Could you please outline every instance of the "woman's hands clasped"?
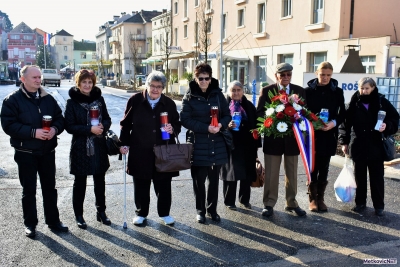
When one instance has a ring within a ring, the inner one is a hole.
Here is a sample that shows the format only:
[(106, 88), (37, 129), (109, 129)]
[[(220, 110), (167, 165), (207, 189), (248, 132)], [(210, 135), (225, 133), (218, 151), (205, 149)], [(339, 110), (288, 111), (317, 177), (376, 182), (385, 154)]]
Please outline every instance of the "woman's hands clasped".
[(91, 128), (91, 132), (96, 135), (101, 135), (103, 132), (104, 128), (102, 124), (101, 123), (96, 126), (92, 126)]
[(222, 124), (220, 123), (218, 123), (218, 126), (211, 126), (211, 124), (208, 128), (208, 131), (211, 133), (215, 134), (219, 132), (222, 126)]
[(164, 130), (170, 134), (171, 134), (175, 133), (172, 131), (174, 130), (171, 124), (168, 123), (164, 128)]

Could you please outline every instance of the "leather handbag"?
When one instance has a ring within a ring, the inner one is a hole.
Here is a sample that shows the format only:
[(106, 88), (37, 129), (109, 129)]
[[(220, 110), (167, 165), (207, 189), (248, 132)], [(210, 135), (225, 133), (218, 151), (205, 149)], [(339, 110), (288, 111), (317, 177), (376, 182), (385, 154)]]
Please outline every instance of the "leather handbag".
[(384, 161), (390, 161), (394, 159), (396, 151), (395, 150), (395, 140), (393, 136), (387, 136), (386, 138), (382, 132), (383, 151), (383, 157)]
[(256, 171), (256, 179), (253, 183), (252, 181), (251, 187), (263, 187), (265, 178), (264, 176), (265, 174), (265, 170), (260, 161), (257, 158), (256, 163), (256, 167), (255, 165)]
[(193, 144), (189, 143), (183, 144), (180, 143), (178, 138), (176, 138), (178, 144), (169, 144), (167, 140), (165, 145), (154, 146), (155, 162), (156, 172), (175, 172), (188, 169), (191, 167), (191, 158), (193, 150)]
[(112, 155), (116, 155), (120, 154), (120, 148), (118, 144), (119, 143), (119, 139), (117, 135), (111, 130), (108, 130), (106, 133), (105, 137), (106, 141), (107, 154), (111, 156)]
[(233, 136), (231, 132), (229, 131), (231, 130), (226, 129), (225, 130), (221, 130), (220, 132), (224, 138), (228, 151), (231, 152), (233, 150), (234, 150)]

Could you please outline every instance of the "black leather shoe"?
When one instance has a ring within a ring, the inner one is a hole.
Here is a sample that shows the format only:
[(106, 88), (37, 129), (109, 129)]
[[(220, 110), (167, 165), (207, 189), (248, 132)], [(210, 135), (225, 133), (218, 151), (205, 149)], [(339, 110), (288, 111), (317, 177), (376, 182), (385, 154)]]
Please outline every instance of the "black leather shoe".
[(354, 206), (351, 210), (358, 213), (363, 211), (364, 209), (365, 211), (366, 205), (361, 204), (363, 205), (358, 205)]
[(206, 219), (203, 215), (197, 215), (196, 218), (197, 222), (203, 224), (205, 223)]
[(228, 209), (233, 210), (237, 210), (237, 209), (236, 205), (225, 205)]
[(206, 214), (210, 217), (211, 217), (212, 220), (216, 222), (220, 222), (221, 220), (220, 216), (216, 213), (210, 214), (211, 213)]
[(25, 235), (28, 237), (35, 237), (36, 233), (36, 228), (34, 227), (29, 226), (25, 227)]
[(384, 211), (383, 209), (375, 209), (375, 214), (380, 217), (383, 216), (384, 216), (383, 210)]
[(245, 208), (250, 209), (252, 208), (252, 205), (250, 203), (246, 203), (246, 204), (241, 203), (241, 206)]
[(110, 220), (107, 216), (105, 212), (97, 212), (97, 221), (101, 222), (106, 225), (111, 225), (111, 221)]
[(300, 216), (301, 217), (306, 215), (306, 212), (302, 209), (299, 207), (294, 208), (290, 207), (285, 207), (285, 210), (288, 211), (293, 212), (293, 211), (298, 215), (296, 216)]
[(60, 222), (56, 224), (52, 224), (48, 225), (49, 228), (56, 231), (63, 232), (68, 232), (68, 227), (61, 222)]
[(273, 215), (273, 207), (269, 206), (265, 206), (263, 210), (262, 211), (262, 216), (269, 217)]
[(87, 227), (87, 225), (83, 217), (84, 216), (76, 216), (76, 222), (79, 228), (84, 229), (88, 228)]

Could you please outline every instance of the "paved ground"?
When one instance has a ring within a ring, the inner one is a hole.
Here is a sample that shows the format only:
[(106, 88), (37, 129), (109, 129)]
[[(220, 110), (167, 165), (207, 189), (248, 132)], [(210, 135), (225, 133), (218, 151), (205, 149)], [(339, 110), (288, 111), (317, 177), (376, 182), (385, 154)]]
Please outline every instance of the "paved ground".
[[(400, 213), (399, 198), (400, 183), (393, 179), (385, 179), (386, 201), (385, 216), (381, 218), (375, 216), (370, 199), (367, 210), (361, 214), (351, 212), (352, 203), (347, 204), (336, 201), (333, 191), (333, 183), (342, 168), (331, 165), (326, 200), (330, 211), (326, 213), (314, 213), (308, 212), (306, 217), (300, 218), (284, 211), (284, 177), (281, 169), (279, 197), (274, 216), (268, 219), (261, 216), (262, 204), (262, 188), (256, 188), (252, 190), (251, 202), (254, 208), (250, 210), (239, 208), (236, 212), (224, 208), (221, 185), (218, 211), (222, 218), (222, 222), (218, 224), (208, 220), (204, 226), (195, 222), (195, 214), (193, 190), (189, 171), (183, 171), (172, 183), (173, 200), (171, 214), (176, 220), (175, 226), (170, 227), (162, 224), (156, 212), (156, 197), (151, 190), (151, 206), (147, 224), (142, 227), (134, 227), (130, 221), (134, 215), (133, 188), (131, 177), (127, 177), (128, 230), (123, 229), (123, 164), (115, 156), (110, 158), (111, 166), (106, 177), (107, 213), (112, 221), (111, 227), (96, 222), (95, 215), (92, 179), (88, 177), (88, 186), (86, 195), (84, 216), (88, 224), (88, 230), (79, 229), (74, 222), (71, 199), (73, 178), (68, 171), (68, 159), (71, 136), (66, 133), (61, 134), (57, 151), (57, 187), (59, 196), (58, 203), (62, 221), (70, 227), (69, 233), (54, 233), (44, 223), (41, 192), (39, 183), (37, 198), (39, 217), (38, 234), (35, 239), (26, 238), (23, 233), (23, 225), (20, 199), (21, 193), (13, 151), (9, 144), (8, 137), (0, 129), (0, 146), (2, 153), (0, 164), (0, 204), (2, 208), (0, 212), (0, 266), (219, 266), (363, 266), (363, 259), (394, 258), (400, 261)], [(128, 96), (104, 88), (104, 95), (115, 125)], [(298, 201), (300, 206), (306, 209), (308, 205), (305, 183), (306, 179), (301, 161), (299, 162), (298, 191)], [(62, 100), (67, 98), (67, 90), (70, 85), (63, 82), (61, 88), (48, 88)], [(0, 98), (4, 98), (8, 91), (16, 88), (0, 87)], [(263, 160), (261, 151), (258, 156)]]

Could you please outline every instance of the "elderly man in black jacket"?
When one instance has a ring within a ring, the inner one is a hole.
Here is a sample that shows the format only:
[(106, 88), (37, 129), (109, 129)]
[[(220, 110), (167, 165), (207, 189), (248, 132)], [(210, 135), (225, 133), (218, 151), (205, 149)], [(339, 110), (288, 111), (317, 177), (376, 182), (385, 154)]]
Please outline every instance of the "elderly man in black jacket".
[[(4, 99), (1, 111), (1, 121), (2, 127), (5, 133), (10, 136), (10, 141), (11, 145), (15, 150), (15, 154), (14, 158), (18, 165), (19, 176), (20, 182), (23, 188), (22, 197), (22, 204), (26, 236), (30, 237), (34, 237), (36, 233), (36, 226), (38, 222), (36, 204), (36, 196), (37, 174), (39, 174), (42, 190), (45, 220), (49, 227), (54, 230), (66, 232), (69, 229), (59, 220), (59, 212), (57, 206), (57, 191), (55, 187), (55, 175), (56, 171), (55, 162), (55, 149), (57, 145), (57, 135), (61, 134), (64, 129), (64, 121), (61, 110), (55, 99), (40, 87), (41, 79), (41, 73), (39, 67), (34, 65), (27, 65), (21, 69), (21, 79), (22, 83), (20, 88), (10, 94)], [(42, 118), (46, 115), (52, 117), (50, 130), (42, 129)]]
[[(262, 212), (263, 216), (269, 217), (273, 215), (273, 208), (277, 201), (278, 196), (279, 178), (279, 173), (282, 155), (284, 155), (285, 182), (286, 194), (286, 204), (285, 211), (294, 212), (299, 216), (305, 216), (306, 212), (300, 208), (296, 200), (297, 188), (297, 176), (298, 156), (300, 152), (294, 136), (289, 136), (281, 138), (270, 136), (264, 136), (264, 142), (263, 147), (265, 167), (265, 179), (263, 199), (264, 208)], [(303, 88), (297, 85), (290, 83), (292, 74), (293, 67), (287, 63), (277, 64), (275, 76), (278, 83), (262, 88), (257, 108), (257, 113), (258, 117), (264, 117), (266, 111), (265, 106), (265, 102), (272, 102), (268, 96), (269, 91), (274, 91), (285, 90), (289, 94), (296, 94), (305, 100), (305, 92)]]

